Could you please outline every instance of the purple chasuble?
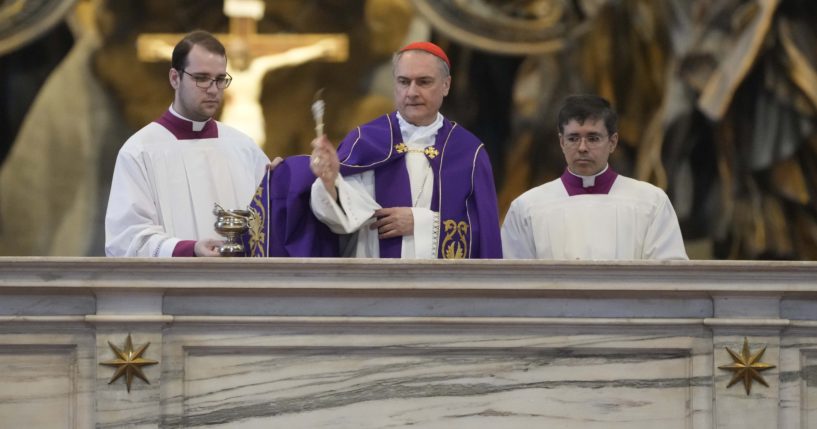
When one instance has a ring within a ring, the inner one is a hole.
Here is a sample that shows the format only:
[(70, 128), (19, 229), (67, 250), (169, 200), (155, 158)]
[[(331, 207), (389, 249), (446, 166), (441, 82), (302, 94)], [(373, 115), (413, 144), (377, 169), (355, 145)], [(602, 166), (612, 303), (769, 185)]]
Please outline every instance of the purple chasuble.
[[(496, 194), (490, 162), (481, 142), (467, 130), (444, 118), (442, 127), (438, 130), (434, 146), (436, 153), (428, 158), (433, 172), (434, 184), (430, 209), (440, 213), (438, 257), (444, 259), (475, 258), (501, 258), (501, 247)], [(338, 150), (341, 174), (348, 176), (374, 169), (375, 178), (375, 200), (383, 207), (412, 207), (410, 183), (404, 157), (405, 152), (396, 112), (392, 112), (358, 128), (349, 134), (340, 144)], [(402, 236), (380, 240), (380, 256), (386, 258), (397, 258), (401, 257)]]
[(595, 177), (595, 181), (594, 185), (587, 188), (583, 187), (583, 179), (573, 174), (566, 168), (560, 178), (569, 196), (583, 195), (588, 194), (608, 194), (616, 179), (618, 174), (608, 166), (607, 170), (603, 173)]
[(205, 139), (218, 137), (218, 127), (215, 120), (211, 119), (205, 122), (204, 127), (199, 131), (193, 131), (193, 122), (188, 120), (177, 117), (168, 110), (166, 110), (161, 117), (154, 121), (164, 127), (174, 135), (179, 140)]
[(242, 237), (246, 255), (256, 257), (339, 257), (339, 247), (338, 236), (331, 232), (328, 227), (315, 217), (310, 206), (310, 197), (311, 187), (316, 178), (309, 166), (309, 155), (288, 157), (272, 171), (266, 173), (253, 198), (249, 205), (249, 209), (254, 215), (250, 222), (249, 232)]

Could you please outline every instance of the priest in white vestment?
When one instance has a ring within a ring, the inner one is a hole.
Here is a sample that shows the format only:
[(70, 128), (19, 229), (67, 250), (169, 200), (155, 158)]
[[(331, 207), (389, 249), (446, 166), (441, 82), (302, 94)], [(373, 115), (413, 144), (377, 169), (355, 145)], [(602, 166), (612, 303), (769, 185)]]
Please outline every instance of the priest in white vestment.
[(618, 141), (616, 114), (607, 100), (597, 96), (580, 95), (567, 98), (559, 113), (558, 122), (560, 144), (567, 163), (566, 170), (560, 178), (527, 191), (512, 202), (501, 229), (504, 257), (522, 259), (578, 260), (688, 260), (676, 214), (669, 199), (663, 190), (651, 184), (617, 174), (608, 164), (608, 158), (615, 149)]
[(251, 138), (239, 131), (213, 119), (223, 99), (223, 92), (232, 79), (226, 72), (227, 58), (223, 45), (208, 32), (197, 31), (187, 35), (174, 49), (169, 79), (176, 95), (171, 106), (159, 119), (136, 132), (120, 149), (116, 162), (105, 220), (106, 236), (106, 256), (219, 256), (217, 249), (223, 241), (214, 230), (215, 217), (213, 211), (215, 203), (226, 209), (247, 208), (270, 160)]

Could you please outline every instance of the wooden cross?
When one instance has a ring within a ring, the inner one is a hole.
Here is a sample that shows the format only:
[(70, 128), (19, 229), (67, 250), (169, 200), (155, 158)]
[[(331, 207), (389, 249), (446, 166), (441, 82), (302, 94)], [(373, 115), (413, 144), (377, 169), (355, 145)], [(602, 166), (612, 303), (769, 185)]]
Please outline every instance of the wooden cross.
[[(344, 34), (263, 34), (257, 33), (257, 23), (263, 16), (265, 3), (261, 0), (225, 0), (224, 13), (230, 17), (229, 34), (213, 34), (226, 46), (228, 58), (228, 71), (233, 77), (232, 91), (225, 92), (225, 101), (221, 118), (224, 122), (235, 126), (248, 134), (262, 147), (265, 141), (264, 120), (259, 99), (264, 75), (273, 69), (314, 61), (342, 62), (348, 59), (348, 36)], [(173, 48), (185, 34), (153, 33), (139, 35), (137, 39), (137, 53), (140, 60), (153, 62), (164, 61), (171, 59)]]
[[(265, 55), (284, 52), (299, 47), (311, 45), (323, 40), (333, 40), (336, 48), (320, 59), (330, 62), (342, 62), (348, 60), (348, 36), (344, 34), (308, 34), (304, 33), (294, 34), (261, 34), (257, 32), (257, 22), (263, 17), (264, 5), (263, 0), (225, 0), (224, 7), (225, 14), (230, 17), (229, 34), (214, 34), (228, 49), (228, 57), (234, 55), (229, 48), (233, 46), (243, 46), (249, 55), (250, 59)], [(137, 52), (140, 59), (149, 62), (170, 60), (173, 48), (184, 35), (169, 33), (152, 33), (139, 35), (137, 41)]]

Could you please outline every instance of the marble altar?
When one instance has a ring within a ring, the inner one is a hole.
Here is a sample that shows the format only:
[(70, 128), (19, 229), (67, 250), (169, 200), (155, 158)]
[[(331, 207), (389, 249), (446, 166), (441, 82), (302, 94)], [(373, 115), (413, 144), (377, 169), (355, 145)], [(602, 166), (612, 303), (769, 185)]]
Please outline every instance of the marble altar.
[[(0, 257), (0, 428), (452, 428), (721, 428), (817, 428), (817, 263), (724, 261), (650, 262), (432, 261), (312, 259), (157, 259)], [(745, 337), (753, 354), (766, 347), (760, 360), (776, 367), (760, 373), (768, 387), (754, 381), (748, 396), (741, 381), (727, 389), (733, 373), (717, 368), (733, 362), (725, 348), (740, 351)], [(149, 384), (135, 376), (128, 393), (125, 376), (109, 383), (116, 369), (99, 363), (117, 358), (108, 342), (122, 349), (129, 334), (135, 349), (148, 345), (141, 356), (160, 363), (141, 367)]]

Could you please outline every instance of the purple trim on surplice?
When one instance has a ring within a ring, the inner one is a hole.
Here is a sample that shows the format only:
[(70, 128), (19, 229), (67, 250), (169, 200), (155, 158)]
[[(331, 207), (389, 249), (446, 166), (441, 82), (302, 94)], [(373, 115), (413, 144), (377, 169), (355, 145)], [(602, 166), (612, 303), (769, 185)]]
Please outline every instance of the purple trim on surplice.
[(193, 122), (188, 120), (182, 119), (174, 115), (169, 110), (164, 112), (162, 116), (154, 121), (164, 127), (169, 131), (179, 140), (207, 139), (218, 137), (218, 129), (215, 120), (211, 119), (207, 121), (201, 131), (193, 131)]
[(180, 240), (176, 245), (172, 253), (172, 257), (195, 257), (195, 248), (196, 240)]
[(618, 175), (612, 168), (608, 167), (606, 171), (595, 178), (595, 184), (587, 188), (583, 187), (583, 179), (573, 174), (566, 168), (564, 172), (560, 178), (569, 196), (592, 194), (608, 194)]

